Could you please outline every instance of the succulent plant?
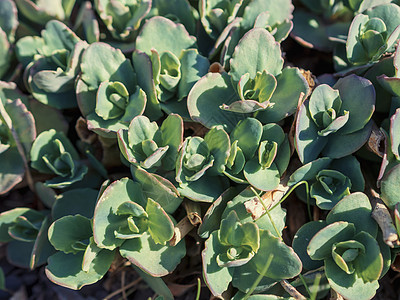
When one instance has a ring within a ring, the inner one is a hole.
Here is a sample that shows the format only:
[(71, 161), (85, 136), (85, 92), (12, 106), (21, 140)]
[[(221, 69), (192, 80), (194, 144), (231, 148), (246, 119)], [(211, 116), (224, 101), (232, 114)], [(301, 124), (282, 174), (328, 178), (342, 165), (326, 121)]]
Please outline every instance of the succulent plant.
[(332, 88), (325, 84), (318, 86), (313, 92), (309, 100), (306, 100), (301, 106), (298, 113), (296, 124), (296, 149), (300, 159), (303, 163), (307, 163), (317, 158), (320, 153), (331, 158), (340, 158), (351, 154), (360, 148), (367, 140), (370, 134), (372, 123), (370, 120), (375, 108), (375, 91), (371, 82), (364, 78), (355, 75), (351, 75), (340, 79)]
[(183, 123), (182, 118), (178, 115), (170, 114), (163, 122), (160, 128), (155, 122), (150, 122), (148, 118), (144, 116), (135, 117), (130, 124), (128, 129), (120, 129), (118, 132), (118, 141), (121, 152), (128, 161), (133, 164), (137, 164), (146, 169), (153, 170), (160, 168), (166, 171), (174, 170), (179, 148), (183, 141)]
[(36, 0), (15, 0), (16, 4), (20, 13), (26, 18), (35, 23), (43, 25), (52, 19), (56, 19), (61, 21), (65, 21), (69, 20), (72, 11), (75, 4), (76, 0), (56, 0), (49, 3), (47, 2)]
[(179, 190), (182, 195), (192, 200), (210, 202), (216, 199), (226, 188), (226, 182), (222, 178), (218, 178), (225, 169), (230, 150), (230, 143), (228, 134), (219, 126), (215, 126), (203, 138), (195, 136), (186, 138), (180, 150), (176, 164), (176, 180), (179, 185)]
[(52, 130), (41, 132), (32, 145), (30, 154), (31, 156), (31, 166), (35, 169), (42, 173), (55, 175), (57, 176), (46, 181), (47, 187), (64, 188), (80, 180), (84, 177), (88, 170), (87, 166), (80, 161), (79, 155), (69, 140), (64, 134), (63, 132), (58, 132), (52, 129)]
[(75, 81), (77, 76), (80, 71), (80, 60), (83, 50), (87, 47), (87, 43), (83, 41), (70, 29), (64, 24), (59, 21), (54, 20), (47, 23), (45, 28), (42, 32), (42, 37), (34, 37), (28, 36), (21, 39), (17, 42), (16, 49), (18, 58), (26, 67), (25, 76), (25, 80), (27, 88), (37, 100), (47, 105), (60, 109), (71, 108), (77, 106), (75, 94)]
[(282, 70), (283, 62), (279, 45), (268, 31), (262, 28), (251, 29), (242, 39), (237, 46), (230, 62), (231, 70), (227, 73), (209, 73), (195, 84), (188, 97), (188, 107), (191, 118), (209, 128), (215, 125), (223, 125), (228, 132), (232, 131), (237, 122), (253, 115), (263, 123), (277, 122), (290, 115), (296, 111), (298, 100), (308, 92), (308, 84), (297, 68), (286, 68)]
[(40, 265), (44, 264), (49, 256), (54, 253), (54, 250), (47, 238), (47, 232), (50, 225), (50, 218), (47, 211), (41, 212), (27, 208), (16, 208), (4, 212), (0, 214), (0, 239), (2, 243), (7, 243), (7, 256), (10, 262), (20, 267), (32, 269)]
[(354, 65), (364, 65), (369, 63), (378, 61), (379, 59), (385, 52), (394, 50), (393, 46), (400, 33), (400, 22), (397, 20), (400, 15), (400, 9), (397, 5), (389, 3), (389, 4), (380, 5), (367, 10), (364, 14), (359, 14), (354, 18), (350, 27), (346, 44), (347, 59)]
[[(212, 215), (220, 208), (215, 207), (207, 213), (207, 221), (214, 225), (207, 224), (211, 232), (205, 244), (205, 248), (202, 253), (204, 278), (214, 296), (221, 296), (227, 289), (230, 283), (244, 293), (248, 292), (250, 282), (254, 282), (261, 275), (262, 279), (257, 287), (259, 291), (268, 289), (278, 281), (296, 276), (301, 271), (301, 264), (299, 259), (292, 249), (283, 243), (276, 235), (280, 235), (283, 228), (281, 221), (285, 214), (282, 209), (276, 208), (271, 214), (271, 219), (266, 214), (257, 217), (252, 213), (262, 206), (255, 198), (254, 194), (250, 189), (246, 189), (230, 201), (218, 203), (223, 211), (219, 218)], [(273, 225), (274, 220), (278, 221), (277, 225)], [(279, 231), (274, 232), (274, 228)]]
[(120, 129), (127, 129), (131, 121), (135, 116), (142, 115), (146, 107), (147, 99), (146, 93), (137, 84), (137, 77), (131, 62), (124, 56), (120, 50), (115, 49), (104, 43), (92, 43), (84, 53), (82, 58), (81, 69), (82, 72), (77, 81), (76, 90), (79, 108), (86, 119), (88, 124), (88, 128), (105, 137), (116, 137), (116, 132)]
[(94, 241), (99, 248), (113, 250), (118, 247), (121, 255), (146, 272), (157, 277), (166, 275), (173, 270), (185, 254), (185, 245), (183, 240), (174, 247), (165, 243), (173, 237), (174, 231), (174, 221), (165, 211), (162, 206), (151, 198), (145, 198), (143, 193), (141, 184), (128, 179), (127, 177), (113, 183), (103, 192), (96, 206), (93, 222), (93, 227)]
[(290, 148), (288, 140), (285, 134), (279, 125), (272, 123), (263, 126), (257, 119), (250, 118), (240, 121), (230, 134), (231, 146), (230, 154), (225, 168), (224, 174), (234, 181), (240, 183), (247, 183), (247, 182), (259, 190), (267, 191), (275, 189), (278, 185), (281, 177), (288, 166), (290, 154)]
[(6, 193), (22, 180), (27, 167), (27, 162), (32, 143), (36, 137), (35, 121), (32, 115), (27, 109), (20, 99), (11, 100), (7, 97), (14, 91), (8, 91), (6, 87), (0, 87), (0, 157), (2, 160), (0, 167), (0, 194)]
[(97, 12), (109, 31), (115, 39), (123, 41), (130, 41), (134, 40), (136, 32), (141, 24), (142, 19), (149, 13), (152, 4), (151, 0), (128, 1), (100, 0), (95, 0), (95, 6)]
[(300, 257), (305, 268), (316, 268), (320, 265), (324, 265), (325, 274), (331, 287), (346, 299), (369, 299), (373, 297), (379, 285), (377, 280), (387, 272), (387, 260), (391, 260), (389, 248), (386, 244), (380, 243), (376, 240), (377, 232), (377, 224), (370, 217), (372, 210), (368, 197), (362, 193), (354, 193), (345, 197), (337, 203), (327, 216), (326, 221), (310, 222), (298, 230), (293, 242), (293, 247)]
[[(359, 192), (363, 191), (365, 186), (364, 182), (364, 178), (362, 174), (360, 164), (354, 156), (349, 156), (338, 159), (334, 159), (323, 157), (306, 164), (296, 170), (290, 177), (288, 185), (292, 186), (302, 181), (306, 181), (310, 188), (309, 195), (319, 208), (329, 210), (333, 208), (344, 196), (348, 195), (352, 192)], [(299, 197), (304, 201), (306, 201), (306, 195), (303, 188), (303, 190), (296, 190)]]
[(210, 63), (207, 59), (198, 53), (196, 39), (188, 33), (182, 24), (177, 24), (166, 18), (157, 16), (150, 19), (146, 22), (136, 40), (136, 49), (145, 53), (149, 56), (152, 64), (152, 76), (141, 79), (146, 81), (146, 85), (152, 86), (152, 90), (148, 97), (160, 104), (161, 108), (167, 113), (178, 113), (186, 119), (190, 119), (187, 112), (186, 98), (193, 85), (204, 75), (208, 72)]

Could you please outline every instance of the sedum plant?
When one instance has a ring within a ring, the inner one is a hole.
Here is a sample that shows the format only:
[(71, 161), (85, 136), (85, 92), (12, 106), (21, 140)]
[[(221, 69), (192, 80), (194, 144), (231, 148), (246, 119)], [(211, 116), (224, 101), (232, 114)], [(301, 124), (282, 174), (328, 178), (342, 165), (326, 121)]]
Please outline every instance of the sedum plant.
[(369, 299), (373, 297), (379, 286), (378, 281), (387, 271), (387, 262), (390, 258), (390, 252), (388, 246), (377, 241), (377, 225), (370, 217), (372, 209), (367, 196), (362, 193), (354, 193), (345, 197), (333, 207), (327, 216), (326, 221), (308, 223), (298, 230), (293, 242), (293, 247), (301, 258), (305, 269), (314, 268), (323, 265), (326, 276), (331, 287), (346, 299)]
[[(318, 207), (325, 210), (330, 210), (344, 197), (348, 195), (352, 192), (359, 192), (363, 191), (365, 186), (360, 164), (354, 156), (348, 156), (338, 159), (333, 159), (326, 157), (320, 158), (306, 164), (297, 169), (290, 177), (288, 185), (293, 186), (301, 182), (307, 182), (310, 191), (306, 191)], [(305, 202), (307, 198), (304, 190), (296, 190), (298, 196)]]
[(45, 29), (41, 32), (42, 37), (36, 37), (28, 36), (21, 39), (17, 42), (16, 48), (17, 56), (21, 63), (26, 66), (25, 77), (25, 81), (27, 88), (37, 100), (47, 105), (60, 109), (71, 108), (77, 106), (75, 95), (75, 80), (80, 71), (80, 59), (84, 49), (87, 47), (87, 43), (83, 41), (70, 29), (64, 24), (59, 21), (54, 20), (47, 23)]
[(296, 149), (300, 159), (303, 163), (307, 163), (317, 158), (320, 154), (332, 158), (340, 158), (351, 154), (358, 150), (367, 140), (371, 131), (372, 123), (370, 120), (375, 108), (375, 91), (373, 85), (367, 79), (354, 75), (350, 75), (339, 80), (332, 88), (324, 84), (317, 87), (313, 92), (309, 100), (306, 100), (301, 106), (297, 115), (295, 139)]
[(270, 217), (266, 216), (265, 209), (262, 215), (256, 213), (257, 209), (263, 209), (262, 205), (251, 189), (247, 188), (236, 196), (230, 199), (226, 196), (218, 200), (207, 212), (199, 234), (208, 236), (205, 244), (205, 248), (202, 253), (204, 278), (214, 296), (221, 297), (231, 284), (245, 294), (250, 290), (249, 282), (255, 282), (258, 277), (262, 278), (256, 288), (257, 292), (264, 291), (273, 286), (276, 282), (285, 278), (292, 278), (301, 272), (301, 262), (293, 250), (282, 242), (279, 237), (283, 229), (285, 212), (279, 206), (270, 212)]
[(393, 51), (394, 47), (393, 46), (400, 33), (400, 23), (398, 20), (398, 16), (400, 16), (400, 8), (394, 4), (384, 4), (369, 9), (363, 14), (359, 14), (354, 18), (350, 27), (346, 44), (346, 48), (347, 58), (352, 65), (364, 65), (369, 63), (378, 61), (383, 54), (388, 51)]
[(56, 175), (55, 177), (46, 181), (45, 186), (57, 188), (64, 188), (78, 181), (82, 180), (88, 170), (87, 166), (80, 161), (79, 155), (71, 143), (63, 132), (58, 132), (52, 129), (52, 130), (42, 132), (36, 139), (33, 144), (30, 152), (31, 158), (31, 166), (35, 169), (42, 173)]
[[(399, 195), (400, 173), (400, 149), (399, 28), (400, 0), (104, 0), (86, 1), (64, 0), (0, 0), (0, 194), (3, 200), (0, 215), (0, 239), (10, 264), (42, 272), (57, 285), (76, 290), (95, 283), (96, 296), (109, 298), (121, 291), (123, 297), (143, 297), (152, 288), (157, 299), (192, 296), (197, 284), (196, 300), (205, 298), (204, 287), (215, 297), (223, 299), (325, 299), (330, 291), (334, 297), (352, 300), (369, 299), (377, 294), (380, 279), (393, 267), (388, 277), (395, 275), (398, 250), (396, 230), (400, 231)], [(9, 294), (13, 287), (6, 275), (16, 273), (8, 267), (0, 275), (0, 289)], [(27, 298), (37, 298), (33, 286), (26, 282)], [(123, 288), (116, 291), (107, 290), (117, 279)], [(66, 291), (49, 289), (48, 293), (62, 293)], [(125, 279), (133, 279), (128, 291)]]
[(145, 91), (137, 85), (137, 77), (131, 62), (124, 56), (120, 50), (115, 49), (108, 45), (103, 43), (92, 43), (85, 51), (82, 58), (81, 69), (81, 74), (78, 78), (76, 86), (76, 90), (78, 103), (80, 109), (87, 121), (88, 128), (105, 137), (116, 137), (116, 132), (120, 129), (127, 129), (132, 118), (139, 115), (142, 115), (146, 108), (147, 98)]
[(183, 240), (175, 246), (170, 246), (167, 242), (173, 237), (174, 231), (174, 222), (171, 216), (168, 215), (162, 206), (151, 198), (145, 198), (143, 193), (141, 184), (133, 181), (127, 178), (123, 178), (108, 186), (101, 196), (96, 206), (93, 221), (93, 234), (95, 242), (98, 248), (112, 250), (118, 248), (121, 255), (131, 261), (132, 263), (153, 276), (160, 277), (172, 272), (185, 254), (185, 245)]
[(230, 143), (228, 134), (219, 126), (215, 126), (202, 138), (197, 136), (191, 137), (187, 137), (181, 146), (176, 163), (176, 175), (175, 179), (179, 185), (179, 190), (182, 195), (192, 200), (198, 201), (211, 202), (217, 198), (227, 187), (227, 182), (221, 176), (225, 168), (230, 151)]
[(24, 175), (28, 168), (27, 162), (32, 143), (36, 137), (35, 121), (32, 114), (27, 109), (23, 102), (19, 99), (9, 99), (14, 90), (8, 90), (7, 86), (3, 87), (0, 92), (0, 158), (2, 162), (0, 165), (0, 194), (6, 193), (23, 180)]
[(271, 123), (263, 126), (257, 119), (250, 118), (240, 121), (230, 134), (231, 146), (230, 152), (224, 173), (229, 178), (238, 183), (248, 183), (259, 190), (265, 191), (274, 190), (278, 185), (281, 177), (285, 171), (288, 165), (290, 156), (290, 147), (287, 137), (279, 125)]
[(148, 118), (144, 116), (135, 117), (130, 124), (128, 129), (120, 129), (118, 132), (118, 141), (121, 152), (125, 159), (131, 163), (152, 171), (160, 168), (166, 171), (174, 170), (179, 149), (183, 141), (183, 122), (181, 117), (175, 114), (171, 114), (165, 119), (160, 128), (155, 122), (150, 122)]
[(149, 12), (152, 4), (152, 0), (145, 0), (133, 1), (129, 0), (125, 1), (101, 0), (95, 0), (95, 6), (97, 12), (109, 31), (112, 35), (114, 39), (124, 41), (132, 41), (135, 37), (135, 33), (138, 29), (142, 20)]
[(308, 84), (297, 68), (286, 68), (282, 70), (283, 62), (279, 45), (267, 30), (261, 28), (257, 28), (249, 31), (240, 41), (230, 61), (231, 70), (227, 73), (209, 73), (195, 84), (188, 97), (188, 107), (191, 118), (209, 128), (214, 125), (222, 125), (228, 132), (232, 131), (238, 121), (253, 116), (263, 123), (277, 122), (294, 113), (300, 98), (308, 92)]
[(74, 0), (56, 0), (49, 3), (49, 2), (37, 0), (15, 0), (17, 6), (20, 13), (26, 18), (30, 21), (36, 23), (43, 25), (52, 19), (56, 19), (62, 21), (67, 21), (70, 17), (72, 11), (76, 1)]
[(150, 19), (146, 22), (138, 36), (136, 42), (136, 49), (143, 52), (150, 58), (152, 67), (152, 76), (144, 78), (146, 86), (152, 86), (149, 96), (155, 100), (166, 113), (178, 113), (186, 119), (190, 119), (187, 112), (186, 98), (191, 88), (201, 77), (207, 73), (210, 65), (209, 61), (198, 53), (195, 37), (191, 36), (182, 24), (177, 24), (166, 18), (157, 16)]
[(0, 239), (2, 243), (7, 243), (7, 257), (10, 262), (20, 267), (25, 268), (33, 269), (46, 263), (47, 258), (54, 253), (54, 250), (47, 238), (47, 234), (50, 224), (50, 217), (47, 210), (39, 212), (29, 208), (16, 208), (0, 214)]

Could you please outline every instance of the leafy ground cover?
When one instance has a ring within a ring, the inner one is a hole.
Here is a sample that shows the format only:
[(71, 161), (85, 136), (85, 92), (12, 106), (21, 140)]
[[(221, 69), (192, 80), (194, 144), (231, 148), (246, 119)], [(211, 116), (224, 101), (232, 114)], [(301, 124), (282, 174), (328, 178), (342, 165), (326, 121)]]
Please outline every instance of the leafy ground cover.
[(112, 0), (74, 1), (0, 0), (0, 298), (27, 299), (207, 299), (211, 297), (225, 299), (398, 299), (400, 212), (400, 76), (400, 3), (396, 0)]

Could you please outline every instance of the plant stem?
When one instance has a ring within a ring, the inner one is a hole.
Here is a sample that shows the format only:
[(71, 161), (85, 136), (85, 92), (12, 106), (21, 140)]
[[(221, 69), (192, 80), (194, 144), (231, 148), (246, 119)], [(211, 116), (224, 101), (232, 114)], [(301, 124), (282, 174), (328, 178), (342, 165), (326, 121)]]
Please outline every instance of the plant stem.
[(175, 226), (174, 230), (174, 234), (171, 240), (170, 241), (170, 246), (174, 246), (178, 244), (195, 226), (191, 223), (188, 217), (186, 216)]
[(243, 300), (247, 300), (251, 295), (254, 291), (255, 289), (261, 281), (263, 277), (264, 277), (272, 262), (274, 255), (272, 254), (270, 254), (268, 260), (265, 265), (264, 268), (255, 281), (243, 299)]

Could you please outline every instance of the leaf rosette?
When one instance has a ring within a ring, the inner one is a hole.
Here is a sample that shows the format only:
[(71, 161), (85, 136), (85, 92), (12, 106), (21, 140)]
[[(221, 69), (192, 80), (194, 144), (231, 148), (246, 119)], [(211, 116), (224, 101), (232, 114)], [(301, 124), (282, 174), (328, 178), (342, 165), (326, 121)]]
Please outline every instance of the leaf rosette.
[(50, 225), (48, 211), (40, 212), (27, 208), (17, 208), (0, 213), (0, 241), (3, 243), (7, 243), (7, 259), (13, 264), (20, 267), (33, 269), (36, 267), (45, 263), (49, 255), (53, 254), (54, 250), (47, 239), (47, 231)]
[(109, 269), (115, 256), (115, 251), (99, 248), (94, 241), (91, 220), (84, 216), (78, 214), (63, 216), (52, 223), (48, 230), (48, 237), (50, 242), (57, 251), (57, 252), (48, 258), (48, 264), (45, 270), (47, 277), (52, 281), (60, 285), (77, 290), (86, 285), (94, 283), (101, 279)]
[(233, 1), (219, 0), (200, 0), (199, 5), (200, 19), (206, 32), (215, 42), (213, 47), (210, 52), (211, 57), (222, 47), (221, 56), (221, 62), (225, 67), (229, 65), (229, 60), (231, 57), (235, 47), (240, 39), (252, 28), (262, 28), (266, 29), (273, 34), (276, 40), (280, 42), (286, 38), (293, 26), (291, 20), (293, 18), (292, 13), (294, 8), (291, 2), (286, 0), (278, 2), (267, 0), (255, 0), (247, 1), (237, 0)]
[(96, 0), (95, 3), (96, 10), (100, 17), (103, 21), (109, 31), (115, 39), (126, 42), (133, 41), (134, 40), (136, 31), (138, 30), (142, 20), (149, 12), (152, 4), (152, 0), (127, 1), (125, 0), (121, 1), (107, 0)]
[(295, 142), (297, 151), (300, 159), (303, 163), (307, 163), (317, 158), (320, 153), (331, 158), (340, 158), (353, 153), (361, 147), (367, 140), (370, 134), (372, 125), (370, 119), (375, 109), (375, 91), (373, 86), (369, 80), (354, 75), (350, 75), (341, 79), (335, 84), (333, 88), (325, 84), (318, 86), (313, 92), (309, 100), (306, 100), (301, 106), (298, 113), (296, 124)]
[(237, 46), (230, 61), (230, 73), (209, 73), (198, 81), (193, 87), (188, 96), (188, 108), (191, 118), (209, 128), (215, 125), (221, 125), (230, 133), (240, 120), (253, 116), (263, 123), (277, 122), (290, 115), (296, 111), (298, 100), (308, 92), (308, 84), (297, 68), (286, 68), (282, 70), (283, 64), (280, 47), (273, 37), (265, 28), (255, 28), (246, 33)]
[(53, 19), (64, 21), (70, 20), (69, 19), (72, 11), (75, 4), (76, 0), (56, 0), (49, 2), (37, 0), (15, 0), (16, 4), (20, 13), (26, 18), (31, 21), (38, 24), (45, 25), (49, 21)]
[(167, 274), (173, 270), (185, 254), (185, 245), (183, 240), (173, 247), (166, 243), (174, 236), (174, 221), (165, 211), (163, 207), (157, 202), (149, 198), (144, 196), (141, 184), (125, 178), (113, 183), (103, 192), (96, 206), (93, 223), (94, 240), (99, 248), (113, 250), (118, 247), (122, 256), (128, 259), (140, 268), (154, 276), (162, 276)]
[[(82, 58), (81, 69), (81, 74), (78, 78), (76, 89), (77, 98), (79, 107), (82, 113), (87, 120), (88, 128), (105, 137), (116, 137), (116, 132), (120, 129), (127, 129), (132, 119), (137, 116), (142, 115), (146, 108), (147, 98), (145, 91), (138, 86), (136, 73), (132, 64), (123, 54), (120, 50), (115, 49), (108, 45), (103, 43), (92, 43), (85, 51)], [(140, 70), (145, 73), (146, 69), (144, 68)]]
[(353, 20), (349, 30), (346, 46), (347, 59), (354, 65), (364, 65), (370, 63), (377, 62), (385, 52), (391, 52), (394, 50), (393, 46), (399, 35), (400, 31), (400, 24), (399, 20), (400, 12), (400, 8), (396, 4), (389, 4), (379, 5), (368, 10), (363, 14), (357, 15)]
[(219, 125), (211, 129), (203, 138), (195, 136), (186, 138), (180, 150), (176, 164), (176, 180), (179, 184), (181, 194), (193, 200), (198, 201), (212, 202), (225, 190), (226, 182), (220, 177), (225, 169), (230, 150), (230, 143), (228, 134)]
[(54, 20), (47, 23), (45, 28), (41, 33), (41, 37), (34, 37), (28, 36), (19, 40), (16, 45), (16, 50), (18, 58), (26, 67), (25, 74), (25, 81), (27, 88), (37, 100), (47, 105), (60, 109), (72, 108), (77, 106), (75, 92), (75, 81), (80, 71), (80, 61), (82, 53), (87, 46), (87, 43), (83, 41), (70, 29), (64, 24), (59, 21)]
[[(136, 40), (136, 49), (145, 53), (150, 58), (152, 66), (152, 73), (151, 77), (146, 77), (141, 80), (146, 80), (146, 85), (153, 87), (149, 97), (159, 104), (166, 113), (178, 113), (186, 119), (190, 119), (187, 112), (186, 102), (186, 98), (193, 85), (204, 75), (207, 73), (210, 65), (208, 59), (199, 54), (197, 49), (196, 40), (193, 36), (190, 36), (188, 32), (182, 24), (177, 24), (167, 18), (161, 17), (154, 17), (146, 22)], [(138, 56), (134, 54), (134, 61)]]
[[(286, 246), (278, 237), (285, 226), (285, 212), (280, 206), (270, 211), (270, 216), (255, 213), (263, 208), (262, 204), (257, 201), (252, 190), (248, 188), (232, 198), (226, 194), (214, 203), (207, 212), (199, 234), (207, 238), (202, 254), (203, 262), (203, 270), (205, 281), (214, 296), (221, 296), (231, 284), (245, 294), (250, 288), (248, 283), (256, 281), (261, 274), (262, 279), (257, 286), (255, 291), (259, 292), (271, 288), (277, 281), (294, 277), (301, 271), (301, 264), (300, 260), (290, 247)], [(273, 257), (265, 274), (265, 268), (271, 256)]]
[(63, 132), (58, 132), (53, 129), (43, 132), (37, 137), (32, 146), (30, 154), (31, 156), (31, 166), (35, 169), (42, 173), (55, 175), (57, 176), (46, 181), (45, 184), (49, 187), (60, 188), (64, 188), (73, 183), (80, 181), (86, 174), (88, 170), (87, 166), (80, 161), (79, 155), (69, 140), (64, 134)]
[(287, 137), (279, 125), (272, 123), (263, 126), (257, 119), (249, 118), (239, 122), (230, 135), (231, 145), (231, 149), (224, 174), (237, 183), (247, 183), (247, 182), (259, 190), (266, 191), (275, 189), (278, 185), (281, 177), (285, 171), (288, 165), (290, 156), (290, 147)]
[(135, 117), (130, 124), (128, 130), (120, 129), (118, 132), (118, 141), (120, 149), (123, 155), (130, 163), (139, 165), (143, 168), (148, 170), (155, 171), (160, 168), (166, 171), (174, 171), (179, 148), (183, 141), (183, 120), (179, 115), (171, 114), (165, 119), (160, 127), (154, 122), (150, 122), (148, 118), (144, 116)]
[[(348, 156), (340, 159), (334, 159), (323, 157), (306, 164), (295, 171), (291, 176), (287, 185), (292, 186), (302, 181), (306, 181), (310, 188), (309, 195), (319, 208), (329, 210), (333, 208), (343, 197), (348, 195), (352, 192), (359, 192), (364, 190), (364, 179), (362, 174), (360, 165), (356, 158), (352, 156)], [(301, 200), (306, 201), (305, 189), (298, 188), (296, 192)]]
[(372, 209), (368, 197), (362, 193), (354, 193), (347, 196), (337, 203), (327, 216), (326, 221), (307, 223), (297, 232), (293, 242), (293, 247), (302, 260), (305, 268), (317, 268), (324, 264), (325, 273), (331, 287), (345, 298), (352, 299), (371, 299), (379, 286), (378, 281), (388, 270), (387, 260), (390, 260), (390, 251), (388, 245), (377, 242), (377, 225), (370, 216)]

